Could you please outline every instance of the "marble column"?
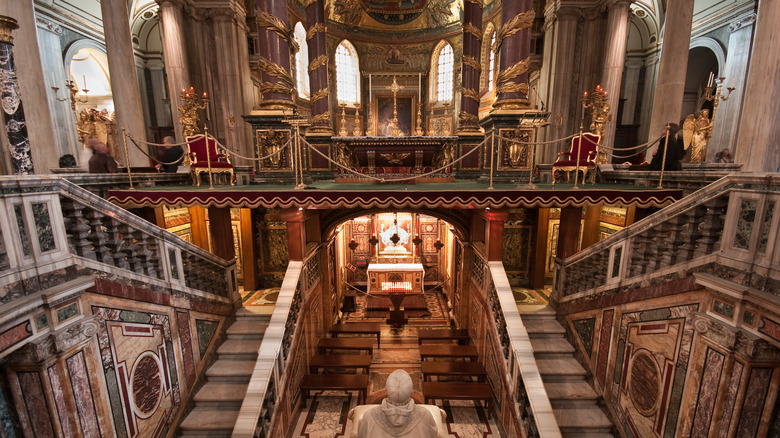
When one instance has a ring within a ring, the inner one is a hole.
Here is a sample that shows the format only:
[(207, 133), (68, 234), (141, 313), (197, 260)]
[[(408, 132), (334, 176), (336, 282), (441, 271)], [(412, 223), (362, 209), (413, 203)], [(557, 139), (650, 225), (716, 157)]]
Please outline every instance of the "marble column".
[(503, 245), (504, 241), (503, 237), (504, 233), (504, 225), (509, 216), (508, 211), (502, 210), (492, 210), (486, 212), (485, 216), (487, 221), (486, 251), (487, 261), (501, 261), (503, 257)]
[(13, 18), (5, 16), (0, 16), (0, 69), (2, 80), (2, 105), (5, 127), (10, 148), (13, 173), (17, 175), (26, 175), (34, 173), (33, 163), (30, 151), (30, 145), (16, 70), (15, 69), (12, 31), (19, 28), (17, 21)]
[(625, 76), (621, 96), (625, 99), (623, 107), (622, 118), (619, 122), (623, 125), (630, 125), (634, 124), (635, 109), (638, 96), (639, 77), (641, 69), (644, 64), (642, 60), (638, 59), (627, 59), (625, 63)]
[[(69, 153), (77, 159), (82, 148), (78, 141), (78, 136), (69, 100), (64, 98), (68, 96), (68, 92), (65, 87), (66, 79), (62, 56), (61, 38), (63, 34), (62, 28), (58, 25), (41, 17), (36, 17), (40, 59), (44, 73), (44, 91), (48, 91), (49, 114), (54, 132), (59, 133), (53, 137), (57, 158)], [(55, 94), (51, 87), (59, 87), (59, 96)], [(60, 102), (57, 98), (64, 99)]]
[(483, 10), (481, 1), (464, 1), (463, 33), (463, 49), (461, 73), (461, 109), (458, 128), (459, 133), (474, 133), (479, 132), (478, 118), (479, 106), (479, 83), (482, 63), (480, 54), (482, 35), (482, 18)]
[[(691, 35), (694, 0), (677, 0), (667, 2), (668, 9), (666, 11), (659, 68), (648, 135), (650, 139), (660, 136), (667, 123), (680, 123), (686, 75), (686, 69), (688, 58)], [(651, 148), (646, 154), (648, 158), (654, 149)]]
[(213, 254), (225, 260), (232, 260), (236, 255), (230, 209), (229, 207), (208, 207), (209, 229), (212, 239)]
[[(154, 109), (155, 119), (152, 124), (159, 126), (173, 126), (172, 110), (178, 111), (176, 107), (172, 107), (170, 102), (165, 102), (167, 87), (163, 63), (159, 61), (151, 61), (146, 64), (149, 70), (150, 84), (152, 91), (152, 96)], [(180, 97), (180, 93), (177, 93), (174, 88), (174, 93)]]
[(712, 162), (717, 153), (726, 148), (730, 149), (733, 158), (740, 146), (736, 142), (738, 131), (739, 113), (743, 104), (750, 53), (750, 49), (756, 16), (754, 12), (749, 15), (728, 26), (729, 33), (728, 54), (722, 76), (726, 77), (723, 92), (727, 94), (726, 87), (735, 87), (728, 100), (719, 102), (713, 125), (712, 136), (709, 141), (706, 161)]
[(307, 20), (309, 27), (307, 31), (308, 55), (310, 62), (308, 69), (311, 88), (311, 103), (312, 125), (306, 133), (321, 133), (325, 135), (333, 135), (332, 131), (328, 96), (328, 58), (326, 40), (324, 0), (315, 0), (308, 3), (306, 10)]
[[(652, 113), (653, 101), (658, 72), (659, 62), (659, 53), (654, 53), (646, 57), (644, 63), (644, 72), (645, 70), (642, 104), (640, 110), (640, 118), (639, 122), (640, 126), (638, 130), (637, 138), (637, 142), (641, 144), (647, 141), (651, 138), (649, 131), (650, 120)], [(656, 138), (655, 134), (651, 137)]]
[(563, 260), (577, 253), (579, 249), (578, 245), (580, 237), (580, 231), (582, 216), (582, 207), (562, 207), (560, 215), (559, 228), (556, 252), (556, 257)]
[(601, 86), (607, 93), (607, 102), (610, 106), (610, 110), (612, 115), (611, 119), (604, 124), (604, 136), (600, 143), (608, 147), (613, 147), (617, 118), (617, 112), (620, 98), (622, 77), (626, 54), (626, 46), (628, 33), (629, 7), (630, 2), (626, 0), (613, 0), (608, 8), (608, 13), (606, 34), (607, 36), (605, 58), (602, 73)]
[[(120, 146), (122, 127), (130, 135), (142, 141), (146, 141), (146, 130), (143, 120), (143, 110), (136, 71), (135, 56), (132, 44), (127, 7), (125, 0), (102, 0), (101, 7), (111, 86), (115, 111), (115, 118), (120, 136)], [(142, 151), (135, 147), (132, 142), (128, 141), (127, 151), (130, 163), (126, 163), (126, 158), (123, 151), (121, 156), (113, 157), (123, 165), (138, 166), (148, 166), (149, 161)]]
[(158, 0), (159, 6), (159, 13), (162, 30), (163, 53), (167, 78), (168, 92), (174, 130), (177, 142), (183, 142), (182, 126), (180, 122), (178, 109), (183, 103), (180, 90), (192, 87), (186, 50), (186, 40), (184, 34), (184, 27), (183, 2), (179, 0)]
[[(530, 50), (530, 27), (534, 17), (532, 0), (515, 0), (502, 2), (502, 30), (515, 19), (520, 30), (511, 35), (506, 37), (501, 41), (499, 71), (499, 80), (503, 73), (506, 77), (496, 83), (497, 97), (493, 106), (495, 111), (505, 109), (512, 110), (528, 108), (529, 104), (528, 97), (528, 89), (520, 90), (522, 83), (527, 86)], [(522, 14), (528, 14), (524, 17), (518, 17)], [(506, 87), (504, 91), (500, 91), (502, 87)], [(515, 71), (510, 73), (510, 69)]]
[[(549, 140), (562, 138), (571, 134), (575, 128), (573, 121), (578, 120), (579, 114), (577, 110), (578, 106), (573, 106), (569, 104), (572, 98), (574, 83), (572, 79), (574, 75), (575, 51), (577, 44), (577, 22), (581, 16), (579, 8), (567, 7), (548, 12), (546, 19), (553, 23), (546, 33), (545, 40), (551, 41), (550, 53), (550, 71), (547, 82), (547, 99), (548, 109), (551, 113), (551, 124), (547, 129)], [(555, 161), (558, 152), (563, 151), (567, 146), (564, 141), (553, 144), (538, 146), (538, 163), (551, 163)]]
[[(293, 101), (294, 81), (291, 74), (290, 57), (290, 42), (276, 33), (270, 28), (262, 24), (263, 20), (258, 17), (259, 55), (261, 59), (260, 69), (262, 73), (261, 97), (260, 108), (269, 110), (280, 109), (291, 109), (295, 106)], [(287, 18), (287, 0), (256, 0), (256, 10), (265, 12), (276, 18), (282, 17), (282, 22), (289, 26)]]
[[(246, 34), (241, 24), (245, 19), (245, 11), (241, 8), (232, 9), (222, 8), (214, 8), (209, 13), (213, 21), (213, 26), (215, 49), (213, 55), (217, 74), (213, 78), (218, 92), (212, 93), (212, 102), (214, 106), (214, 120), (216, 124), (216, 133), (219, 137), (221, 142), (230, 150), (245, 155), (244, 122), (242, 117), (250, 112), (244, 103), (243, 85), (241, 72), (238, 38), (246, 39)], [(237, 159), (234, 164), (244, 160)]]
[(777, 116), (780, 111), (780, 100), (776, 95), (776, 83), (780, 61), (780, 54), (775, 46), (780, 36), (780, 28), (776, 25), (780, 19), (780, 2), (764, 0), (759, 3), (752, 50), (748, 69), (742, 114), (740, 120), (737, 144), (745, 146), (738, 150), (735, 156), (735, 162), (743, 164), (742, 171), (753, 172), (775, 172), (780, 164), (780, 149), (777, 145), (777, 140), (780, 136), (780, 126), (777, 122)]

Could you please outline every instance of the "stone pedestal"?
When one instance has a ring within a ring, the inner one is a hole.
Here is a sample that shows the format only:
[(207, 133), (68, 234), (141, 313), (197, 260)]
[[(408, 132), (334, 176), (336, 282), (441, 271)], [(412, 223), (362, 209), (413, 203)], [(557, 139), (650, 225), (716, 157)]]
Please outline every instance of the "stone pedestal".
[[(255, 172), (254, 182), (261, 182), (283, 184), (294, 184), (295, 180), (294, 166), (293, 161), (295, 156), (293, 147), (294, 141), (295, 129), (288, 124), (283, 122), (285, 115), (280, 111), (254, 111), (249, 116), (244, 116), (244, 120), (249, 123), (254, 133), (253, 138), (254, 149), (260, 154), (256, 158), (269, 156), (265, 160), (253, 161)], [(279, 154), (270, 155), (280, 150)], [(304, 177), (309, 173), (304, 170)], [(302, 152), (308, 152), (305, 147)]]

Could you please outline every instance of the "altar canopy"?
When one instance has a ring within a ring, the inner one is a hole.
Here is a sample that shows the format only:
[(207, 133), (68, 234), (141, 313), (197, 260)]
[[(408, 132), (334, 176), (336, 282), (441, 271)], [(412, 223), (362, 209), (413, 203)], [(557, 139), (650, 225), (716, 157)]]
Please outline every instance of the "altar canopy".
[(379, 295), (402, 294), (419, 294), (423, 293), (423, 286), (424, 270), (422, 264), (418, 263), (375, 263), (368, 266), (367, 271), (369, 280), (368, 285), (368, 293)]

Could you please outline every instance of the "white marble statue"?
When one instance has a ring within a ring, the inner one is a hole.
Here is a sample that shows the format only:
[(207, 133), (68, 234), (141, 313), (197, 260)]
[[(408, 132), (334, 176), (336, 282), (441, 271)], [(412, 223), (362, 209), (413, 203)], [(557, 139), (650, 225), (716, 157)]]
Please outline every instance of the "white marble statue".
[(438, 424), (430, 410), (426, 407), (415, 404), (411, 397), (413, 385), (411, 378), (405, 370), (397, 370), (389, 375), (386, 385), (387, 397), (380, 405), (371, 407), (359, 418), (353, 418), (357, 423), (357, 438), (436, 438), (439, 431)]

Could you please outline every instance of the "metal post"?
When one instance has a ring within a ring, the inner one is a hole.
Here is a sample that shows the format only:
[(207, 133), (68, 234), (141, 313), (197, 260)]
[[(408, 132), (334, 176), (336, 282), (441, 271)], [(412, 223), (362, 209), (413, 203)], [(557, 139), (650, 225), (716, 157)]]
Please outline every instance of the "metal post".
[(666, 157), (669, 144), (668, 139), (669, 141), (669, 136), (670, 124), (666, 124), (666, 133), (665, 144), (662, 159), (662, 166), (658, 187), (656, 187), (660, 189), (662, 188), (662, 184), (665, 167)]
[[(208, 129), (206, 125), (204, 125), (205, 147), (206, 155), (207, 159), (208, 173), (210, 186), (209, 189), (213, 189), (213, 181), (210, 154), (209, 140)], [(216, 143), (215, 145), (215, 153), (216, 151)]]
[(131, 172), (131, 168), (129, 160), (129, 155), (126, 136), (126, 129), (124, 124), (121, 129), (122, 130), (124, 150), (125, 154), (125, 162), (128, 174), (129, 184), (131, 190), (134, 190)]

